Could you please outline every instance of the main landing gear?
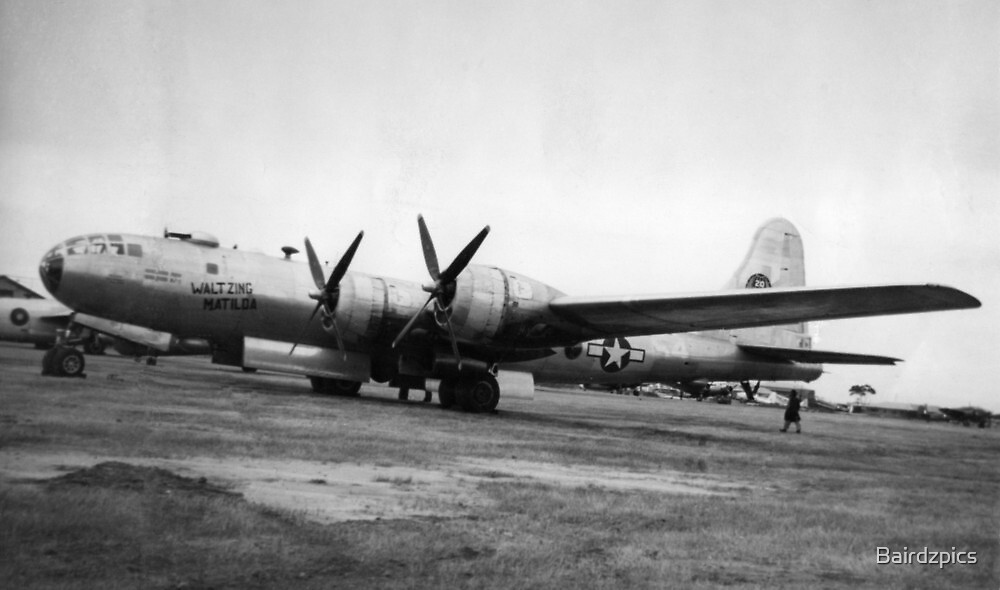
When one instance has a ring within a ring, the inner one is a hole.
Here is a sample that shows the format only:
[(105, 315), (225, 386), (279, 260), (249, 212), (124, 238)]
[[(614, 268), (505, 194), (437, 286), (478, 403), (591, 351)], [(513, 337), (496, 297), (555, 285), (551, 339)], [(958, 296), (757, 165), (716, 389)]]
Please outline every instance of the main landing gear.
[(466, 411), (473, 413), (484, 413), (493, 412), (498, 405), (500, 396), (499, 387), (496, 378), (487, 373), (479, 375), (458, 377), (442, 380), (439, 387), (438, 395), (441, 406), (446, 409), (457, 405)]
[[(438, 389), (438, 396), (441, 406), (446, 409), (454, 407), (473, 413), (487, 413), (494, 412), (498, 405), (500, 397), (500, 389), (496, 378), (488, 373), (479, 373), (472, 375), (466, 375), (442, 379)], [(351, 381), (315, 376), (309, 377), (314, 392), (319, 393), (351, 397), (358, 397), (362, 383)], [(399, 389), (399, 400), (408, 400), (411, 389), (421, 389), (413, 381), (406, 384), (394, 383)], [(430, 391), (425, 390), (424, 402), (430, 402), (432, 398)]]
[(69, 346), (57, 345), (47, 351), (43, 357), (42, 366), (42, 375), (62, 377), (85, 377), (84, 371), (85, 365), (84, 355), (78, 350)]
[(358, 397), (362, 383), (358, 382), (323, 377), (310, 376), (309, 379), (314, 392), (319, 393), (351, 397)]

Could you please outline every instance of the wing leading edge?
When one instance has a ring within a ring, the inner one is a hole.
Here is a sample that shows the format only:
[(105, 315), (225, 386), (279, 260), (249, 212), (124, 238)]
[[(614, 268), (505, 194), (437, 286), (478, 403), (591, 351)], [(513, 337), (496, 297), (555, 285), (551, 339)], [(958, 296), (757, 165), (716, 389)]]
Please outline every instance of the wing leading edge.
[(948, 286), (926, 284), (922, 285), (890, 285), (823, 288), (810, 287), (779, 289), (753, 289), (705, 294), (616, 298), (612, 297), (561, 297), (550, 302), (550, 308), (563, 318), (598, 336), (676, 333), (718, 329), (731, 329), (849, 318), (975, 308), (981, 307), (980, 301), (967, 293)]

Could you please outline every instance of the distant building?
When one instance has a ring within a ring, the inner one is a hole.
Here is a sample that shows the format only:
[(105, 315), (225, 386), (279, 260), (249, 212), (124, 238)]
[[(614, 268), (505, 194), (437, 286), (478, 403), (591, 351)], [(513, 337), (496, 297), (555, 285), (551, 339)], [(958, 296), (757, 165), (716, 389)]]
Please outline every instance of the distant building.
[(0, 275), (0, 298), (42, 299), (44, 299), (44, 297), (5, 275)]
[(850, 413), (861, 413), (886, 417), (929, 420), (937, 421), (946, 419), (945, 415), (941, 412), (939, 407), (925, 404), (917, 404), (897, 402), (872, 402), (861, 405), (852, 403)]

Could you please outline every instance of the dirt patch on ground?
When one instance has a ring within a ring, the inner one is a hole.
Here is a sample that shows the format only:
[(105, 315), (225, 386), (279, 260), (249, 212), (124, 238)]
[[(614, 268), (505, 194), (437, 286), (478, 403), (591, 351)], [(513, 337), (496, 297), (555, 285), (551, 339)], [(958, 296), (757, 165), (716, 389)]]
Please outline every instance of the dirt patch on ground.
[(191, 478), (180, 476), (161, 468), (140, 466), (118, 461), (106, 461), (89, 468), (79, 469), (47, 481), (47, 487), (54, 489), (70, 487), (90, 487), (126, 490), (159, 494), (167, 494), (178, 492), (194, 495), (241, 497), (240, 494), (209, 483), (205, 477)]
[(444, 469), (288, 460), (195, 457), (180, 459), (98, 457), (81, 453), (0, 453), (0, 480), (54, 486), (95, 486), (163, 493), (177, 492), (241, 496), (251, 502), (291, 511), (320, 523), (438, 516), (457, 516), (474, 513), (487, 505), (490, 500), (477, 487), (483, 482), (507, 479), (571, 487), (595, 486), (618, 490), (636, 490), (675, 494), (733, 494), (746, 489), (746, 484), (729, 482), (708, 476), (675, 471), (637, 472), (580, 465), (565, 465), (509, 459), (458, 458)]
[(242, 495), (247, 501), (294, 512), (308, 519), (323, 523), (436, 516), (455, 516), (474, 512), (489, 501), (476, 491), (476, 481), (447, 471), (406, 467), (285, 460), (198, 457), (175, 459), (95, 456), (76, 452), (33, 453), (0, 451), (0, 482), (9, 484), (88, 485), (143, 490), (178, 490)]
[(627, 471), (618, 469), (575, 464), (569, 465), (509, 459), (464, 458), (463, 465), (475, 467), (468, 475), (494, 479), (505, 478), (523, 479), (528, 478), (546, 484), (573, 487), (593, 486), (617, 490), (636, 490), (675, 494), (714, 495), (730, 495), (748, 489), (748, 484), (700, 474), (696, 475), (688, 472), (668, 470), (658, 470), (654, 472)]

